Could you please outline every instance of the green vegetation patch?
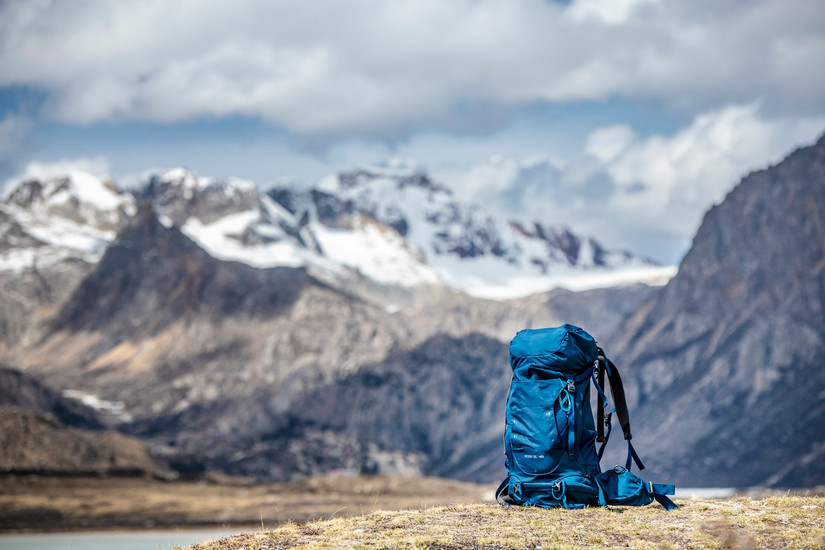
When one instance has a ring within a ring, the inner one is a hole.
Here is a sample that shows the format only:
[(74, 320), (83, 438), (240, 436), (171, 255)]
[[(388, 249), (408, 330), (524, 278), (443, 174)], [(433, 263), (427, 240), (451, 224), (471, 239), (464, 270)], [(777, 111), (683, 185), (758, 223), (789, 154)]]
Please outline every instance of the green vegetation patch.
[(821, 497), (786, 497), (769, 498), (701, 499), (682, 500), (678, 511), (668, 512), (655, 505), (638, 508), (608, 509), (594, 508), (575, 510), (505, 507), (494, 504), (458, 505), (401, 511), (378, 511), (362, 516), (304, 523), (289, 523), (274, 530), (243, 534), (194, 546), (194, 550), (261, 550), (281, 548), (323, 549), (328, 548), (492, 549), (497, 548), (651, 548), (804, 548), (819, 549), (825, 547), (825, 499)]

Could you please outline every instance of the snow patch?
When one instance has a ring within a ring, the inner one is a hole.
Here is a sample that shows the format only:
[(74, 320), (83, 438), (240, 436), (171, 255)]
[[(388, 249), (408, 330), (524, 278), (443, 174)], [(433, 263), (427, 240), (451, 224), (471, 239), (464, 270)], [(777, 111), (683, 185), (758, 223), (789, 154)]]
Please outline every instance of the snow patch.
[(116, 210), (124, 201), (124, 197), (104, 184), (102, 180), (86, 172), (74, 171), (70, 174), (71, 188), (74, 195), (82, 202), (91, 205), (101, 212), (111, 210)]
[(68, 389), (62, 392), (63, 397), (79, 401), (86, 406), (98, 411), (105, 412), (117, 416), (122, 422), (132, 422), (132, 417), (125, 412), (125, 404), (121, 401), (111, 401), (100, 399), (98, 396), (80, 391)]
[(582, 291), (641, 283), (656, 286), (663, 286), (676, 274), (677, 268), (673, 266), (647, 266), (616, 270), (607, 270), (586, 272), (569, 270), (545, 276), (526, 277), (515, 274), (509, 277), (502, 273), (497, 277), (482, 276), (483, 267), (478, 265), (479, 271), (468, 269), (459, 274), (452, 274), (449, 281), (469, 294), (483, 299), (502, 300), (519, 298), (537, 293), (546, 292), (559, 288), (563, 288), (573, 291)]
[(308, 262), (306, 251), (300, 249), (292, 243), (282, 241), (249, 247), (243, 246), (236, 236), (240, 234), (259, 218), (257, 212), (247, 211), (227, 216), (211, 224), (204, 224), (194, 216), (189, 218), (180, 230), (216, 259), (241, 262), (255, 268), (266, 268), (279, 266), (296, 267), (305, 266)]
[(441, 278), (430, 268), (419, 261), (400, 236), (390, 229), (378, 226), (374, 223), (361, 223), (352, 230), (342, 230), (329, 228), (320, 224), (313, 224), (313, 231), (325, 255), (334, 261), (351, 268), (378, 282), (406, 286), (414, 286), (424, 284), (437, 284)]

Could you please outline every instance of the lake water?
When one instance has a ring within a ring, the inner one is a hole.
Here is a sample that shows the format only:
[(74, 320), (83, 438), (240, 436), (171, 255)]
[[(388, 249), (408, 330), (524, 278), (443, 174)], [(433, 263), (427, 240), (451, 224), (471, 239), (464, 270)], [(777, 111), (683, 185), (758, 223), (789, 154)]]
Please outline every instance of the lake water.
[(0, 535), (0, 550), (168, 550), (177, 546), (184, 548), (200, 542), (219, 539), (242, 532), (255, 530), (251, 527), (247, 529), (220, 529), (114, 532), (62, 533), (10, 535)]
[(731, 488), (681, 488), (677, 485), (674, 498), (688, 498), (692, 497), (705, 498), (720, 498), (733, 496), (737, 493), (737, 489)]

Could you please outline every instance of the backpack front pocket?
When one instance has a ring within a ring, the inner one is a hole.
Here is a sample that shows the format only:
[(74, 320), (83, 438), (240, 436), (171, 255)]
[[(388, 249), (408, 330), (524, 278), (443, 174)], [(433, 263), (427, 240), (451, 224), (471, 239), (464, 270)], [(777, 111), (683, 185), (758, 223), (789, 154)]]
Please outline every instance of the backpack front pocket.
[(508, 409), (509, 445), (514, 464), (522, 472), (532, 475), (551, 473), (558, 465), (563, 456), (567, 451), (567, 433), (563, 434), (564, 441), (559, 430), (557, 416), (559, 407), (558, 400), (566, 386), (566, 381), (559, 379), (548, 380), (523, 380), (512, 386)]

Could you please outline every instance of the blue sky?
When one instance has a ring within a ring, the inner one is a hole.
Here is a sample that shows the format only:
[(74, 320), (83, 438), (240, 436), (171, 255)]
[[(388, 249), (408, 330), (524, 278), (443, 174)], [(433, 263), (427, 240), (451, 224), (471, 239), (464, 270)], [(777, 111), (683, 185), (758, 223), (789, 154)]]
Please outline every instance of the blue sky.
[(721, 200), (745, 173), (777, 161), (795, 147), (813, 142), (825, 128), (825, 4), (817, 0), (714, 2), (703, 0), (577, 0), (569, 3), (528, 0), (322, 0), (311, 2), (261, 1), (11, 1), (0, 4), (0, 182), (12, 183), (27, 174), (75, 166), (110, 175), (126, 186), (140, 181), (148, 170), (184, 165), (204, 175), (243, 177), (264, 186), (285, 178), (309, 185), (327, 173), (398, 157), (411, 159), (465, 196), (503, 213), (538, 219), (593, 234), (608, 245), (628, 248), (666, 262), (678, 262), (707, 208)]

